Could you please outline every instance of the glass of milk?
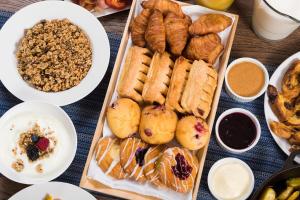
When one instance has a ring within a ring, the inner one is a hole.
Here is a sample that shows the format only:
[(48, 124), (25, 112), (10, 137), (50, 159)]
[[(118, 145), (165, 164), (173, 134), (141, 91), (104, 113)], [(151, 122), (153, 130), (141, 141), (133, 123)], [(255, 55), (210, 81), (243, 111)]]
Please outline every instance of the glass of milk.
[(299, 27), (300, 23), (300, 0), (254, 0), (254, 4), (252, 20), (252, 27), (254, 31), (258, 36), (268, 40), (280, 40), (285, 38), (291, 34), (295, 30)]

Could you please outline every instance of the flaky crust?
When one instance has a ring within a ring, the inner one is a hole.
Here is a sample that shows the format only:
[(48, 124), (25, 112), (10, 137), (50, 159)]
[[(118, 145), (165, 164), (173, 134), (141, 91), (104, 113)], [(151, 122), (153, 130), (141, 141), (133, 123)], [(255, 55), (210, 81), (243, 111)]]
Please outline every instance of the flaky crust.
[(130, 25), (130, 29), (132, 41), (134, 45), (136, 45), (140, 47), (144, 47), (146, 46), (145, 33), (148, 23), (149, 18), (151, 14), (152, 13), (150, 9), (144, 9), (139, 15), (135, 17)]
[(139, 103), (143, 103), (142, 95), (141, 95), (143, 90), (144, 84), (150, 63), (152, 54), (148, 49), (135, 46), (134, 46), (129, 49), (129, 50), (127, 54), (124, 66), (119, 81), (117, 90), (120, 97), (123, 97), (130, 98)]
[(189, 72), (192, 65), (190, 61), (181, 56), (175, 61), (173, 72), (172, 75), (170, 82), (170, 84), (166, 99), (166, 107), (170, 109), (175, 110), (181, 113), (185, 112), (181, 105), (180, 106), (180, 102), (183, 92), (188, 76), (188, 72)]
[(188, 79), (181, 100), (181, 104), (184, 110), (189, 113), (193, 113), (197, 117), (201, 117), (202, 119), (206, 119), (210, 111), (215, 89), (217, 85), (218, 75), (216, 70), (212, 68), (206, 63), (201, 60), (199, 61), (194, 61), (190, 71)]
[(174, 2), (170, 0), (146, 0), (148, 1), (143, 1), (141, 4), (143, 8), (154, 9), (156, 9), (163, 13), (163, 15), (167, 15), (170, 12), (174, 13), (180, 17), (184, 18), (184, 14), (181, 9), (181, 6), (175, 2)]
[(201, 15), (189, 28), (189, 33), (192, 35), (204, 35), (210, 33), (216, 33), (220, 32), (224, 30), (231, 25), (232, 21), (232, 19), (231, 18), (226, 16), (227, 15), (219, 14), (204, 14), (206, 15)]
[(204, 36), (192, 38), (187, 46), (186, 51), (186, 55), (188, 59), (195, 60), (203, 60), (211, 64), (214, 64), (216, 60), (221, 53), (224, 47), (221, 43), (221, 39), (220, 38), (217, 34), (213, 33)]
[(172, 73), (172, 69), (174, 64), (170, 57), (170, 55), (166, 52), (165, 52), (161, 54), (159, 53), (155, 53), (152, 59), (145, 83), (142, 93), (143, 100), (146, 102), (153, 103), (155, 102), (160, 104), (164, 104), (167, 93), (170, 80), (170, 77)]

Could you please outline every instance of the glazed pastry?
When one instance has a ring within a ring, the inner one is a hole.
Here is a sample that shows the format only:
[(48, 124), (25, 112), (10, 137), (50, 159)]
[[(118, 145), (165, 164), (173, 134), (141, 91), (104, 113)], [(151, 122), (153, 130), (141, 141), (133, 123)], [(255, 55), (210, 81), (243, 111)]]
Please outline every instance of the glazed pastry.
[(159, 51), (157, 52), (162, 53), (165, 51), (166, 43), (166, 37), (165, 28), (163, 20), (163, 16), (161, 12), (157, 10), (154, 10), (152, 14), (150, 15), (147, 27), (145, 33), (145, 39), (151, 51), (152, 50), (154, 52)]
[(184, 14), (181, 9), (181, 6), (175, 2), (174, 2), (170, 0), (146, 0), (148, 1), (143, 1), (141, 4), (143, 8), (154, 9), (158, 10), (164, 14), (162, 15), (166, 15), (170, 12), (174, 13), (180, 17), (184, 18)]
[(138, 104), (132, 100), (127, 98), (120, 98), (115, 101), (112, 105), (108, 107), (107, 112), (107, 118), (108, 124), (113, 134), (117, 136), (119, 138), (126, 138), (138, 132), (138, 128), (140, 120), (141, 110)]
[(224, 30), (231, 25), (232, 21), (232, 19), (231, 18), (226, 16), (227, 15), (219, 14), (204, 14), (206, 15), (201, 15), (189, 28), (189, 33), (192, 35), (204, 35), (210, 33), (216, 33), (220, 32)]
[(283, 138), (288, 139), (296, 132), (299, 132), (300, 130), (300, 129), (298, 130), (291, 126), (289, 126), (283, 123), (274, 121), (271, 121), (269, 124), (272, 131), (273, 132), (279, 137)]
[(174, 147), (166, 150), (163, 154), (160, 160), (158, 167), (159, 177), (160, 181), (168, 187), (178, 192), (185, 193), (191, 191), (193, 188), (198, 169), (198, 159), (194, 156), (186, 149), (182, 149), (178, 147)]
[(151, 14), (151, 10), (149, 9), (144, 9), (138, 16), (134, 18), (134, 19), (130, 25), (130, 29), (132, 41), (134, 45), (136, 45), (140, 47), (144, 47), (146, 45), (145, 36), (145, 32), (148, 24), (148, 20)]
[(300, 74), (300, 60), (295, 61), (293, 64), (288, 70), (285, 74), (282, 81), (282, 92), (285, 98), (291, 100), (295, 98), (300, 95), (300, 78), (299, 80)]
[(104, 173), (117, 179), (123, 179), (127, 176), (120, 164), (120, 153), (119, 155), (120, 149), (120, 144), (118, 139), (109, 137), (102, 137), (98, 142), (95, 149), (95, 159), (98, 165)]
[(137, 138), (128, 138), (124, 140), (123, 140), (120, 146), (120, 154), (121, 162), (120, 160), (121, 165), (126, 173), (128, 174), (128, 178), (130, 178), (136, 181), (141, 182), (145, 182), (146, 178), (143, 172), (144, 161), (144, 157), (149, 148), (149, 146), (148, 145)]
[(192, 65), (189, 60), (185, 59), (184, 57), (180, 56), (175, 62), (175, 63), (171, 79), (169, 88), (166, 99), (166, 107), (170, 109), (175, 110), (181, 113), (185, 112), (183, 108), (181, 107), (180, 102), (189, 72)]
[(300, 125), (300, 96), (298, 96), (293, 103), (294, 105), (293, 109), (293, 113), (291, 117), (285, 122), (290, 125), (296, 126)]
[(120, 97), (125, 97), (130, 98), (139, 103), (142, 103), (142, 92), (146, 78), (146, 77), (151, 60), (152, 53), (151, 55), (151, 53), (148, 49), (135, 46), (134, 46), (129, 49), (121, 75), (119, 81), (117, 90)]
[(197, 117), (201, 117), (202, 119), (206, 119), (210, 111), (215, 89), (217, 85), (218, 74), (215, 69), (211, 68), (208, 64), (201, 60), (199, 61), (194, 61), (189, 74), (188, 78), (182, 97), (181, 101), (181, 105), (185, 111), (189, 113), (193, 113)]
[(165, 52), (161, 54), (159, 53), (155, 53), (151, 62), (150, 66), (145, 83), (142, 94), (143, 100), (146, 102), (153, 103), (155, 102), (160, 104), (164, 104), (167, 93), (173, 66), (174, 64), (172, 60), (170, 59), (170, 55), (166, 52)]
[(169, 44), (171, 53), (175, 55), (181, 55), (182, 52), (186, 45), (188, 37), (188, 32), (189, 22), (184, 18), (182, 18), (173, 13), (169, 12), (171, 13), (168, 13), (164, 20), (166, 32), (166, 36), (168, 44)]
[(175, 112), (169, 109), (168, 110), (165, 106), (151, 105), (153, 106), (148, 106), (143, 109), (141, 119), (139, 130), (140, 135), (142, 139), (146, 142), (150, 144), (164, 144), (170, 142), (174, 137), (177, 121), (177, 116)]
[(203, 120), (194, 116), (186, 116), (179, 120), (177, 126), (175, 135), (178, 142), (184, 147), (190, 150), (198, 150), (205, 146), (208, 143), (209, 139), (209, 129), (207, 123)]
[(150, 147), (146, 154), (144, 158), (145, 162), (144, 169), (144, 174), (149, 182), (157, 186), (162, 186), (162, 184), (159, 179), (159, 174), (157, 170), (157, 166), (159, 163), (159, 159), (164, 151), (165, 150), (165, 146), (163, 145), (156, 145), (158, 146), (154, 146)]
[(192, 38), (186, 48), (186, 52), (185, 53), (188, 59), (195, 60), (203, 60), (211, 64), (214, 64), (216, 60), (221, 53), (223, 49), (223, 45), (221, 44), (221, 40), (219, 36), (214, 33), (209, 34), (204, 36)]

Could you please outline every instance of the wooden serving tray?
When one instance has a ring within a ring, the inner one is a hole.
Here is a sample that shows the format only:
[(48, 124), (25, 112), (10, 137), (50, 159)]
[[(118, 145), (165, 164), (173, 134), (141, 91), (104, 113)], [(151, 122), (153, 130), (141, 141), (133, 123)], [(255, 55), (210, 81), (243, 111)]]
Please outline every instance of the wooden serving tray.
[[(107, 108), (110, 104), (116, 85), (121, 65), (125, 52), (128, 41), (130, 36), (129, 29), (129, 25), (132, 19), (133, 20), (137, 2), (137, 0), (133, 0), (121, 42), (114, 66), (110, 81), (100, 114), (99, 118), (93, 139), (87, 159), (81, 179), (80, 183), (80, 187), (117, 197), (128, 199), (151, 200), (157, 199), (157, 198), (123, 190), (114, 189), (107, 186), (94, 180), (90, 179), (87, 175), (88, 170), (93, 154), (95, 146), (100, 137), (102, 137), (102, 132), (105, 120), (105, 116)], [(231, 31), (226, 45), (225, 46), (223, 53), (219, 58), (218, 83), (215, 93), (210, 114), (207, 119), (207, 122), (211, 133), (217, 109), (222, 88), (223, 82), (225, 76), (225, 72), (228, 62), (237, 26), (239, 16), (237, 15), (231, 14), (235, 19), (233, 23)], [(192, 200), (196, 200), (200, 183), (201, 177), (209, 143), (208, 141), (204, 148), (200, 149), (197, 153), (200, 163), (192, 195)], [(183, 6), (190, 5), (190, 4), (179, 2), (178, 3)]]

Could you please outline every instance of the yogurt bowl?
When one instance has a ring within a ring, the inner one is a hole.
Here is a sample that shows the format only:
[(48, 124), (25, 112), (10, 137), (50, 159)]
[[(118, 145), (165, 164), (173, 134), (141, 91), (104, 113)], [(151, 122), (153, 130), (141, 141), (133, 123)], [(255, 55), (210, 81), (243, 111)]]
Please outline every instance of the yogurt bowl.
[(69, 167), (75, 156), (77, 145), (77, 136), (75, 128), (70, 118), (60, 107), (47, 103), (35, 101), (30, 101), (16, 105), (5, 113), (0, 119), (0, 172), (5, 176), (13, 181), (25, 184), (35, 184), (47, 182), (56, 178), (64, 172)]

